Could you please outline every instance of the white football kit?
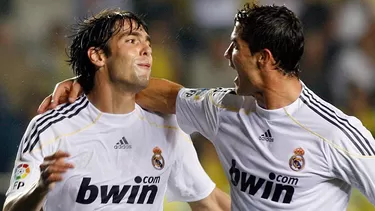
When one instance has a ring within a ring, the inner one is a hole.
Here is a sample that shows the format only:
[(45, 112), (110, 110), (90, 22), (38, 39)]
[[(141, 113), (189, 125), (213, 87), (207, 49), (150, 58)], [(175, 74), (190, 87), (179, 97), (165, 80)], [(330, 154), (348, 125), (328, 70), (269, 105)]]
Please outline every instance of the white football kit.
[(373, 137), (357, 118), (346, 115), (338, 109), (323, 100), (303, 85), (303, 89), (298, 99), (290, 105), (280, 109), (266, 110), (259, 106), (254, 98), (235, 95), (234, 89), (219, 88), (215, 89), (181, 89), (177, 98), (176, 111), (178, 124), (186, 133), (199, 132), (213, 143), (231, 186), (232, 210), (271, 211), (275, 210), (306, 211), (328, 210), (333, 211), (345, 211), (350, 197), (351, 186), (356, 187), (375, 205), (375, 143)]
[(40, 175), (39, 165), (43, 162), (44, 157), (52, 154), (59, 150), (70, 153), (70, 157), (64, 160), (74, 165), (74, 169), (69, 169), (63, 176), (63, 181), (57, 182), (55, 187), (48, 193), (43, 207), (44, 211), (65, 211), (122, 210), (159, 211), (163, 210), (164, 195), (170, 201), (198, 201), (208, 196), (216, 186), (205, 172), (200, 164), (195, 150), (189, 136), (178, 127), (175, 115), (165, 116), (158, 115), (144, 110), (137, 105), (135, 110), (128, 114), (114, 114), (102, 113), (89, 102), (85, 95), (72, 104), (66, 104), (36, 117), (31, 121), (21, 142), (15, 163), (15, 167), (7, 195), (7, 201), (23, 193), (38, 182)]

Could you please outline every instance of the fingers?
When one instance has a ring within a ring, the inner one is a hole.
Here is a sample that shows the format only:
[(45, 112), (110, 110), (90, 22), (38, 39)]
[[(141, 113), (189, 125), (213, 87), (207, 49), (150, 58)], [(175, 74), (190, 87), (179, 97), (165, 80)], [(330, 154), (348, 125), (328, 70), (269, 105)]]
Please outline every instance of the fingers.
[(58, 182), (63, 180), (63, 176), (62, 178), (61, 174), (56, 173), (52, 173), (50, 174), (46, 177), (44, 179), (42, 175), (43, 181), (43, 183), (47, 186), (48, 186), (53, 183)]
[(83, 91), (81, 86), (80, 85), (77, 81), (77, 77), (75, 77), (63, 81), (59, 83), (57, 83), (52, 94), (44, 99), (42, 103), (40, 105), (37, 112), (40, 114), (45, 112), (50, 109), (54, 109), (57, 105), (68, 102), (73, 103), (82, 92)]
[(47, 111), (47, 109), (50, 105), (50, 104), (52, 97), (50, 94), (49, 96), (45, 98), (39, 106), (37, 111), (39, 115), (40, 114), (41, 114)]
[(72, 103), (74, 102), (81, 93), (82, 92), (82, 88), (78, 82), (76, 81), (78, 80), (74, 80), (74, 81), (71, 88), (69, 95), (69, 102)]
[(49, 161), (56, 160), (60, 158), (69, 157), (70, 155), (69, 153), (65, 152), (58, 150), (60, 151), (58, 151), (55, 153), (49, 156), (46, 156), (44, 159), (45, 161)]
[(56, 163), (50, 162), (45, 162), (40, 165), (40, 170), (44, 172), (54, 173), (52, 172), (61, 173), (65, 172), (69, 169), (75, 167), (72, 164), (63, 162), (54, 162)]
[(44, 162), (40, 165), (41, 175), (41, 181), (42, 187), (49, 188), (56, 182), (60, 181), (63, 179), (62, 174), (74, 167), (72, 164), (64, 162), (64, 158), (69, 157), (69, 154), (65, 152), (59, 151), (51, 155), (44, 158)]
[(71, 89), (72, 84), (73, 82), (69, 80), (66, 80), (57, 84), (56, 85), (52, 94), (52, 97), (50, 107), (51, 109), (55, 108), (58, 104), (60, 104), (64, 102), (67, 102), (68, 94)]

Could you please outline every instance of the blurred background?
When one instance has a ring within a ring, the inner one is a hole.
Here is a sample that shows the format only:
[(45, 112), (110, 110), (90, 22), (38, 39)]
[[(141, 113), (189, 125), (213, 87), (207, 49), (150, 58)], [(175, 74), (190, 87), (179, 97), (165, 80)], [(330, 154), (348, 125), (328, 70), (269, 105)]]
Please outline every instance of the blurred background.
[[(119, 8), (132, 11), (143, 16), (149, 25), (153, 44), (153, 76), (165, 78), (179, 82), (188, 87), (232, 87), (235, 71), (229, 68), (223, 54), (228, 44), (233, 25), (233, 19), (235, 12), (243, 6), (245, 0), (62, 0), (58, 1), (44, 0), (0, 0), (0, 161), (0, 203), (2, 207), (18, 145), (28, 123), (36, 113), (37, 107), (44, 97), (51, 93), (56, 83), (73, 75), (66, 62), (66, 47), (68, 43), (69, 26), (74, 23), (77, 18), (96, 13), (105, 8)], [(304, 23), (305, 31), (305, 52), (301, 65), (303, 81), (321, 97), (337, 106), (347, 113), (358, 117), (371, 132), (375, 134), (375, 104), (374, 100), (375, 86), (375, 0), (259, 0), (260, 4), (284, 4), (294, 11)], [(212, 145), (199, 134), (192, 134), (202, 164), (211, 177), (222, 190), (229, 192), (229, 186)], [(354, 190), (348, 211), (370, 211), (375, 209), (359, 192)], [(185, 203), (167, 203), (165, 210), (190, 210)]]

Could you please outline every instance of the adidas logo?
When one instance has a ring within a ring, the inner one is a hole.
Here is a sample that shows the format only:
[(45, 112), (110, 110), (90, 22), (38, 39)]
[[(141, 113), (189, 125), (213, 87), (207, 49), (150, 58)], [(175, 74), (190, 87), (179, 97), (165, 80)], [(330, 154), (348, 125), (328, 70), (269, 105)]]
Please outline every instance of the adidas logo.
[(120, 141), (115, 144), (114, 149), (131, 149), (132, 147), (125, 138), (126, 137), (123, 137), (119, 140)]
[(272, 136), (269, 129), (265, 132), (265, 133), (260, 136), (259, 135), (259, 140), (264, 141), (271, 142), (275, 141), (274, 140)]

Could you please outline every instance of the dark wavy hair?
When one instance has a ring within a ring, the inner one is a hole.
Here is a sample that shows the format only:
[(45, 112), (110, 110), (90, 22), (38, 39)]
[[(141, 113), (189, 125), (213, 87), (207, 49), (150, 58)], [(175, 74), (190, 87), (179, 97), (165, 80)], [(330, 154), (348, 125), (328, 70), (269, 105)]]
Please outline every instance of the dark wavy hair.
[(251, 4), (247, 3), (236, 15), (234, 20), (240, 24), (241, 30), (241, 39), (247, 42), (251, 53), (256, 53), (266, 49), (270, 50), (276, 62), (277, 67), (285, 74), (294, 75), (298, 77), (300, 70), (300, 65), (299, 63), (304, 51), (304, 36), (302, 23), (291, 10), (284, 6), (267, 5), (263, 6), (259, 6), (256, 4)]
[[(126, 22), (130, 23), (130, 34), (133, 29), (139, 29), (141, 26), (148, 34), (148, 29), (146, 23), (139, 17), (133, 13), (116, 9), (108, 9), (102, 11), (98, 14), (80, 21), (72, 27), (73, 29), (73, 34), (69, 36), (72, 38), (72, 42), (68, 50), (68, 62), (76, 76), (79, 76), (78, 81), (87, 95), (93, 88), (95, 75), (97, 69), (93, 63), (90, 60), (87, 54), (88, 49), (92, 47), (96, 48), (98, 50), (102, 50), (106, 56), (110, 56), (111, 52), (108, 45), (108, 41), (119, 32)], [(136, 25), (133, 27), (133, 20)]]

